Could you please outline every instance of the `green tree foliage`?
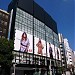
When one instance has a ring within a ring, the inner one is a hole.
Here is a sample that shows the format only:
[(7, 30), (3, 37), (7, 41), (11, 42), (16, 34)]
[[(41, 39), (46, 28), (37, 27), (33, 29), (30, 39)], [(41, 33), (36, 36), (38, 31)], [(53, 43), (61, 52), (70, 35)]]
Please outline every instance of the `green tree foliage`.
[(3, 74), (4, 73), (4, 71), (6, 75), (10, 75), (6, 73), (7, 72), (9, 72), (10, 73), (8, 69), (10, 68), (12, 64), (13, 56), (12, 51), (14, 47), (13, 41), (11, 40), (7, 41), (9, 40), (2, 38), (0, 38), (0, 62), (1, 68), (1, 72), (4, 70)]

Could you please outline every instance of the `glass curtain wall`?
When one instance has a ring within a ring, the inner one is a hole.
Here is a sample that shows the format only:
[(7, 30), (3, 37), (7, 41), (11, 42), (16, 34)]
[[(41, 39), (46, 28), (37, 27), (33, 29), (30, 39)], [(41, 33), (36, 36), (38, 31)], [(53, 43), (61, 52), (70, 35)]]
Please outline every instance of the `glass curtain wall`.
[(15, 29), (22, 31), (24, 31), (28, 33), (33, 35), (33, 16), (18, 8), (17, 7), (16, 18), (15, 25)]

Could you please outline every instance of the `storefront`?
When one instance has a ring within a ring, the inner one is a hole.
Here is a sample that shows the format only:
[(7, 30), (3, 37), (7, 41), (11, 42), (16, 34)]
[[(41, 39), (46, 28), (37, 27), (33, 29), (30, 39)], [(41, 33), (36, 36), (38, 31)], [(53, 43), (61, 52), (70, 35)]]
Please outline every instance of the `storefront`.
[(57, 73), (61, 73), (60, 70), (59, 66), (60, 68), (61, 66), (61, 61), (56, 61), (55, 59), (51, 59), (47, 57), (38, 55), (34, 55), (31, 53), (26, 53), (18, 51), (13, 51), (13, 52), (15, 56), (14, 55), (14, 60), (12, 61), (14, 66), (15, 63), (15, 68), (13, 65), (12, 68), (12, 73), (14, 73), (14, 67), (15, 69), (15, 74), (17, 75), (21, 75), (19, 74), (24, 75), (26, 74), (27, 75), (35, 75), (36, 73), (42, 75), (51, 75), (49, 74), (53, 75)]
[(37, 73), (38, 74), (39, 73), (41, 75), (47, 74), (47, 61), (46, 63), (47, 58), (43, 56), (35, 55), (28, 53), (21, 52), (15, 51), (13, 51), (13, 52), (15, 56), (14, 55), (13, 65), (14, 65), (15, 63), (15, 67), (13, 66), (12, 66), (11, 70), (13, 70), (10, 72), (14, 73), (14, 67), (15, 69), (15, 74), (18, 75), (26, 75), (24, 74), (29, 75), (35, 75)]

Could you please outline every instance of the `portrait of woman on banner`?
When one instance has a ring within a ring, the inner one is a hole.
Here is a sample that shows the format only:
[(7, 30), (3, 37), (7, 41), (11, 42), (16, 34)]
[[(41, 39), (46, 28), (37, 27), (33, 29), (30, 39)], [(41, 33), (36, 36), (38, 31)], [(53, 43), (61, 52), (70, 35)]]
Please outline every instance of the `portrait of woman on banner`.
[(57, 48), (57, 57), (59, 60), (59, 52)]
[(49, 50), (50, 58), (53, 58), (53, 54), (52, 51), (53, 53), (52, 48), (50, 42), (49, 45)]
[(27, 34), (24, 32), (22, 35), (20, 43), (20, 51), (24, 52), (28, 52), (28, 49), (30, 45), (29, 40), (27, 37)]
[(41, 54), (42, 56), (42, 49), (44, 48), (42, 43), (40, 38), (38, 42), (36, 45), (38, 48), (38, 54)]

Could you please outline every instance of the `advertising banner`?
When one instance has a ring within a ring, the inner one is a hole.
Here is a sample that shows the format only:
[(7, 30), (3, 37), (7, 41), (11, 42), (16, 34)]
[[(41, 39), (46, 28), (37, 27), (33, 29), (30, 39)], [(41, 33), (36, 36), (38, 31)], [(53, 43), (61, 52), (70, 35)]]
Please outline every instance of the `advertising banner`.
[(47, 42), (47, 57), (54, 58), (54, 45), (50, 43)]
[(15, 35), (14, 46), (14, 50), (20, 51), (24, 52), (33, 53), (33, 40), (32, 35), (25, 32), (23, 32), (19, 30), (15, 30)]
[(60, 57), (60, 52), (58, 47), (55, 47), (55, 49), (56, 59), (58, 59), (59, 61)]
[(35, 40), (34, 45), (34, 53), (38, 55), (46, 56), (46, 45), (45, 41), (39, 38), (35, 37), (34, 40)]

